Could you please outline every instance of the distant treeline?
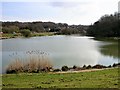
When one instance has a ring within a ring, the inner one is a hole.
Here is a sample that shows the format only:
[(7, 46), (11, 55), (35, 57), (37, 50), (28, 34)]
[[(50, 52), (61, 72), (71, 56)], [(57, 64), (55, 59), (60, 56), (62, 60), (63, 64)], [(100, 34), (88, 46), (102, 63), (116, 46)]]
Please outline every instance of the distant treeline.
[(34, 22), (20, 22), (16, 21), (14, 22), (2, 22), (2, 32), (5, 33), (14, 33), (14, 32), (18, 33), (24, 30), (26, 30), (26, 29), (31, 31), (32, 32), (38, 32), (36, 33), (45, 32), (55, 32), (61, 34), (85, 34), (88, 27), (89, 26), (77, 25), (69, 25), (65, 23), (61, 23), (47, 22), (40, 22), (42, 21)]
[(119, 20), (120, 13), (114, 13), (116, 14), (106, 15), (102, 16), (101, 18), (88, 28), (87, 33), (87, 35), (97, 37), (120, 37), (120, 18)]
[(43, 22), (39, 21), (35, 22), (17, 22), (19, 21), (13, 22), (2, 22), (2, 32), (5, 33), (24, 33), (24, 31), (28, 33), (29, 32), (30, 34), (30, 32), (34, 33), (37, 32), (35, 33), (48, 32), (56, 32), (58, 34), (63, 34), (67, 35), (74, 34), (78, 34), (91, 36), (98, 37), (119, 37), (120, 35), (120, 21), (119, 17), (120, 15), (118, 13), (114, 13), (116, 14), (106, 15), (102, 16), (101, 18), (92, 25), (69, 25), (66, 23), (61, 23), (47, 22)]

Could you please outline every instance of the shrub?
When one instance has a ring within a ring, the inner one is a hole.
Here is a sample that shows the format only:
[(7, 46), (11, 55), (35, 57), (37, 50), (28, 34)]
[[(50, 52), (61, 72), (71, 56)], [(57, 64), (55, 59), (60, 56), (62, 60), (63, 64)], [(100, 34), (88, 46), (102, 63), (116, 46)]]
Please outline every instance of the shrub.
[(31, 31), (28, 29), (24, 29), (20, 31), (22, 35), (26, 37), (30, 37), (31, 35)]
[(6, 26), (2, 28), (2, 32), (5, 33), (10, 33), (19, 32), (19, 27), (12, 25), (8, 26)]
[(66, 66), (62, 66), (62, 71), (68, 71), (69, 68)]

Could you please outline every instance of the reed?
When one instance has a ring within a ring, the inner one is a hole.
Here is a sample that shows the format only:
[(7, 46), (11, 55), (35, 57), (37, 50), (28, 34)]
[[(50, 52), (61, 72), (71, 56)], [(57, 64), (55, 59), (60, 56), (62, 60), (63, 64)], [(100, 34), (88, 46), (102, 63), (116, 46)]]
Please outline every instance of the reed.
[(49, 58), (45, 55), (44, 56), (43, 52), (42, 55), (40, 55), (41, 53), (39, 54), (34, 54), (30, 53), (27, 58), (23, 61), (22, 59), (18, 58), (12, 61), (8, 66), (6, 70), (7, 75), (9, 73), (19, 73), (24, 72), (35, 73), (42, 72), (46, 72), (50, 71), (50, 68), (51, 70), (53, 66), (52, 63), (51, 63)]

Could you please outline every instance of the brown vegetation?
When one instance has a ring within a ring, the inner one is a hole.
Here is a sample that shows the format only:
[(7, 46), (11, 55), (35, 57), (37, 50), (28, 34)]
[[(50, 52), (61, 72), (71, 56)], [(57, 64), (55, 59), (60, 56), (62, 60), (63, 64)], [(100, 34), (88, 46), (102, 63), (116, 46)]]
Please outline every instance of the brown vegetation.
[(28, 62), (23, 62), (20, 60), (16, 60), (12, 62), (12, 63), (8, 65), (6, 72), (7, 73), (13, 73), (26, 72), (32, 72), (37, 73), (42, 71), (46, 71), (44, 72), (49, 71), (50, 71), (51, 68), (52, 70), (52, 65), (49, 60), (38, 60), (35, 58), (31, 59), (26, 61)]
[(43, 53), (38, 54), (36, 55), (37, 54), (33, 55), (32, 53), (37, 53), (34, 51), (30, 52), (28, 52), (29, 56), (29, 57), (24, 60), (24, 62), (20, 59), (16, 59), (8, 65), (7, 70), (6, 68), (6, 73), (12, 73), (27, 72), (32, 72), (36, 73), (44, 71), (46, 72), (51, 70), (49, 69), (52, 69), (52, 64), (48, 58), (46, 57), (48, 56), (43, 55)]

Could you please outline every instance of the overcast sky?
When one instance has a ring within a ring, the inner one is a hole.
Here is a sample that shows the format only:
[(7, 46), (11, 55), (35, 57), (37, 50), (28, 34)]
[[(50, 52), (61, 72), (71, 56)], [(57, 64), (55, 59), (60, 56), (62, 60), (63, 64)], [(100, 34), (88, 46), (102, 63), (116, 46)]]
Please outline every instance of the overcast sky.
[(0, 7), (2, 6), (2, 10), (0, 9), (0, 10), (2, 17), (0, 16), (3, 22), (4, 21), (50, 21), (58, 23), (60, 22), (63, 23), (67, 23), (71, 25), (72, 24), (77, 24), (88, 25), (92, 23), (92, 24), (99, 19), (102, 15), (109, 14), (113, 14), (113, 13), (118, 11), (118, 4), (119, 0), (1, 0), (0, 3), (1, 3)]

